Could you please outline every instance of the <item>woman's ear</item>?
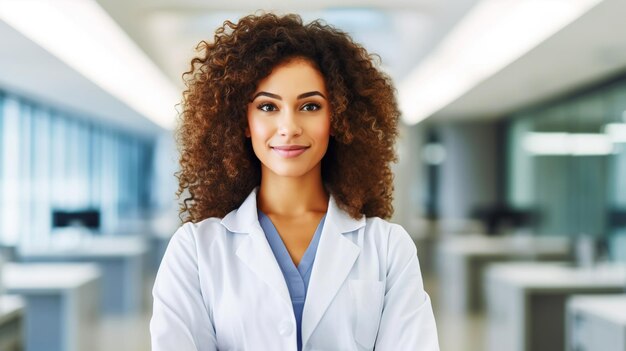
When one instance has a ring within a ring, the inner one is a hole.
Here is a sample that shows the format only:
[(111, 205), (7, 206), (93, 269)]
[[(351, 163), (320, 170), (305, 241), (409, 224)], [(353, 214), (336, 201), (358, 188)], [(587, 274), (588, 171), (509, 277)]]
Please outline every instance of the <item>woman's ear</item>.
[(245, 130), (245, 135), (248, 139), (249, 137), (250, 139), (251, 135), (250, 131), (248, 127), (246, 127)]

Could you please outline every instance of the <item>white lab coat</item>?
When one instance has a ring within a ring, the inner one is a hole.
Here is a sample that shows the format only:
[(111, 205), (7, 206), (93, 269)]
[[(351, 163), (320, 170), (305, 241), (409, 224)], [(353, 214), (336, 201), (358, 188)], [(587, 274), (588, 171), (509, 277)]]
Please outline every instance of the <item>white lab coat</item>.
[[(154, 302), (150, 330), (153, 351), (265, 350), (269, 351), (296, 350), (296, 323), (286, 282), (258, 221), (256, 202), (257, 187), (240, 206), (222, 219), (210, 218), (195, 224), (187, 223), (176, 232), (170, 242), (158, 272), (153, 291)], [(312, 271), (302, 318), (302, 350), (408, 350), (431, 351), (439, 349), (435, 322), (429, 297), (424, 290), (414, 243), (402, 227), (377, 218), (354, 219), (340, 209), (331, 196)]]

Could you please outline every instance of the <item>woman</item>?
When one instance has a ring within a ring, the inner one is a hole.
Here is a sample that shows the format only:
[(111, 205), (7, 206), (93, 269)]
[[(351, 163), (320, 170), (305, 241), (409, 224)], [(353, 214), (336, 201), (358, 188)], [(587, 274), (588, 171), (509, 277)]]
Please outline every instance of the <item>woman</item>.
[(191, 61), (178, 135), (181, 152), (178, 196), (183, 198), (181, 212), (186, 223), (174, 234), (161, 264), (153, 290), (154, 308), (151, 326), (152, 350), (438, 350), (435, 322), (429, 298), (424, 291), (415, 246), (403, 228), (382, 219), (391, 216), (392, 182), (390, 162), (395, 161), (394, 146), (399, 115), (390, 80), (375, 67), (370, 56), (344, 33), (316, 21), (304, 26), (298, 16), (265, 15), (244, 17), (236, 24), (227, 21), (216, 33), (213, 43), (201, 42), (202, 53)]

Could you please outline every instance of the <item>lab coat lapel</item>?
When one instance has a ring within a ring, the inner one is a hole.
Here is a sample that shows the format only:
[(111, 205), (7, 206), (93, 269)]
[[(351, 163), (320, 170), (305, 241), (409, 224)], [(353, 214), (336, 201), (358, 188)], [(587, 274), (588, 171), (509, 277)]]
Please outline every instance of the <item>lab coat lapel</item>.
[(346, 279), (360, 253), (360, 247), (344, 236), (344, 234), (352, 232), (365, 225), (365, 217), (354, 219), (338, 207), (332, 195), (329, 202), (327, 215), (321, 236), (313, 266), (302, 318), (302, 333), (303, 347), (307, 343), (322, 317)]
[(228, 230), (234, 233), (240, 233), (247, 234), (247, 236), (236, 250), (236, 255), (256, 276), (262, 280), (275, 291), (291, 306), (291, 301), (289, 293), (284, 277), (263, 231), (258, 221), (258, 217), (256, 199), (258, 188), (255, 188), (246, 199), (239, 208), (226, 215), (221, 222)]

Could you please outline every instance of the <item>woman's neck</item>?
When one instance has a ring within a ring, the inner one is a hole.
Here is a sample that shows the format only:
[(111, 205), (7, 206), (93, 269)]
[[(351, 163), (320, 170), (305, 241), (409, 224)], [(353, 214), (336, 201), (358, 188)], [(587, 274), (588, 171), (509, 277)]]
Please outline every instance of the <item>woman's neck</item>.
[(317, 174), (300, 177), (282, 177), (274, 175), (270, 175), (262, 176), (260, 188), (257, 197), (257, 205), (260, 210), (267, 214), (277, 215), (283, 217), (297, 217), (312, 212), (327, 212), (329, 196), (323, 185), (321, 174)]

